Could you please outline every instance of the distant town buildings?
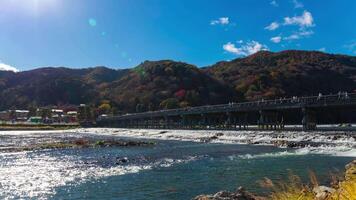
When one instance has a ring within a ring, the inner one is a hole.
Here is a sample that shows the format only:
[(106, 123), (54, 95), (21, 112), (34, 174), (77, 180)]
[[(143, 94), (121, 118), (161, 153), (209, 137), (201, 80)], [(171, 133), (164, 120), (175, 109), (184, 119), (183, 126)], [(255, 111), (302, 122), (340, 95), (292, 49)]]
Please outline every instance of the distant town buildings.
[(30, 110), (10, 110), (0, 111), (0, 123), (44, 123), (48, 124), (55, 123), (77, 123), (78, 121), (78, 113), (77, 108), (68, 109), (68, 108), (64, 109), (54, 108), (36, 108), (38, 109)]

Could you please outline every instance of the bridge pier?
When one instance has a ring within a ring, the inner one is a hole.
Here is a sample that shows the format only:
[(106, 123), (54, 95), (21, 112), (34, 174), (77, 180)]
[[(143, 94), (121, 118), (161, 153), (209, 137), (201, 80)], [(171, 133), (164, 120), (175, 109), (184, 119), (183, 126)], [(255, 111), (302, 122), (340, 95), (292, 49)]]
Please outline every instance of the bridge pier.
[(316, 128), (317, 123), (316, 120), (316, 112), (310, 108), (304, 108), (306, 107), (302, 108), (303, 117), (302, 122), (303, 130), (306, 131), (311, 130), (315, 130)]
[(261, 129), (268, 130), (273, 130), (282, 129), (284, 128), (283, 121), (283, 117), (284, 116), (280, 117), (281, 115), (282, 114), (277, 111), (268, 111), (260, 110), (259, 113), (258, 127)]

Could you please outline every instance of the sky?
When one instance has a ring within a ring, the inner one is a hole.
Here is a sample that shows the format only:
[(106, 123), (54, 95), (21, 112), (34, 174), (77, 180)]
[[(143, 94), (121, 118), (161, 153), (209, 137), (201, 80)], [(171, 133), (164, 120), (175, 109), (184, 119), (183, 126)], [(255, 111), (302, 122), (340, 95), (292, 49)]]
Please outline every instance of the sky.
[(0, 70), (23, 71), (41, 67), (57, 67), (62, 66), (74, 68), (105, 66), (112, 68), (128, 68), (136, 66), (146, 60), (154, 60), (169, 59), (186, 62), (201, 67), (211, 65), (219, 61), (233, 59), (239, 57), (244, 57), (262, 50), (278, 51), (291, 49), (306, 50), (315, 50), (356, 56), (356, 0), (350, 0), (74, 0), (0, 0)]

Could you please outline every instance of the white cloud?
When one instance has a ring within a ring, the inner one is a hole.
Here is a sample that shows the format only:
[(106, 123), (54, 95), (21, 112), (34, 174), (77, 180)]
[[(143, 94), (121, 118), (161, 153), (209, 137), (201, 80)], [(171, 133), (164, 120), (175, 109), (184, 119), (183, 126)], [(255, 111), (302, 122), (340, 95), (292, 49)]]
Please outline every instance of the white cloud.
[(272, 37), (270, 40), (275, 43), (280, 43), (282, 39), (282, 37), (280, 36), (275, 36), (277, 37)]
[(213, 20), (209, 23), (212, 25), (220, 25), (218, 24), (223, 25), (228, 25), (230, 22), (228, 17), (220, 17), (220, 18), (216, 20)]
[(315, 33), (312, 31), (301, 30), (301, 31), (294, 33), (288, 36), (283, 38), (283, 40), (295, 40), (308, 37), (313, 34)]
[(311, 13), (305, 10), (301, 16), (287, 17), (284, 18), (284, 25), (297, 25), (301, 27), (309, 27), (314, 26), (313, 22), (313, 18)]
[(223, 45), (223, 49), (228, 52), (236, 54), (241, 54), (241, 49), (237, 48), (236, 48), (235, 44), (234, 44), (230, 42), (227, 42), (229, 43)]
[(12, 66), (6, 64), (1, 61), (0, 62), (0, 71), (8, 71), (19, 72), (19, 70)]
[(303, 36), (309, 36), (313, 34), (314, 34), (314, 32), (310, 30), (309, 31), (305, 30), (301, 30), (303, 31), (298, 32), (298, 35)]
[(299, 29), (288, 36), (283, 36), (285, 37), (278, 36), (270, 38), (270, 42), (271, 41), (275, 43), (279, 43), (283, 41), (289, 41), (296, 40), (308, 37), (314, 34), (314, 32), (310, 29), (315, 25), (314, 22), (313, 17), (311, 13), (307, 11), (304, 11), (302, 15), (298, 16), (290, 17), (285, 17), (283, 23), (277, 21), (273, 22), (264, 29), (270, 30), (274, 30), (282, 26), (286, 26), (293, 25), (299, 26)]
[(300, 39), (300, 36), (297, 34), (293, 34), (289, 36), (283, 38), (283, 40), (295, 40)]
[(297, 0), (293, 0), (294, 8), (303, 8), (304, 7), (303, 3), (302, 3)]
[(276, 0), (273, 0), (269, 3), (273, 6), (276, 7), (280, 6), (279, 5)]
[(268, 50), (268, 48), (267, 46), (256, 41), (253, 41), (252, 39), (252, 41), (240, 44), (240, 47), (236, 47), (234, 43), (228, 42), (227, 44), (223, 45), (223, 49), (228, 52), (232, 53), (236, 55), (245, 56), (250, 55), (262, 50)]
[(318, 49), (318, 51), (325, 52), (326, 52), (326, 48), (325, 47), (321, 47), (323, 48)]
[(280, 26), (278, 22), (272, 22), (271, 24), (264, 28), (271, 31), (276, 29)]

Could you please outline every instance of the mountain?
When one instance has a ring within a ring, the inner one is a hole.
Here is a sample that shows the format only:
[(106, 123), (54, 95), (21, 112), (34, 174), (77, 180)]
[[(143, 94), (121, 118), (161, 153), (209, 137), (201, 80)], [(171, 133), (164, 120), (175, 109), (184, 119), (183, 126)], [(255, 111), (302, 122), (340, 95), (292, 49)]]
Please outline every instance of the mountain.
[(112, 107), (119, 111), (127, 112), (142, 111), (212, 104), (227, 103), (233, 101), (240, 101), (289, 96), (297, 96), (336, 93), (340, 91), (346, 91), (350, 92), (356, 90), (356, 57), (343, 55), (336, 55), (313, 51), (300, 51), (291, 50), (273, 53), (275, 52), (261, 51), (248, 57), (227, 61), (219, 62), (213, 65), (201, 68), (182, 62), (177, 62), (169, 60), (153, 61), (146, 61), (134, 68), (116, 70), (104, 67), (99, 67), (80, 69), (46, 67), (17, 73), (6, 71), (0, 71), (0, 110), (12, 108), (25, 109), (31, 106), (66, 105), (77, 105), (83, 103), (99, 106), (102, 102), (109, 102)]
[(110, 87), (110, 94), (107, 95), (110, 99), (119, 104), (121, 108), (126, 108), (130, 110), (135, 110), (135, 105), (140, 104), (142, 110), (153, 110), (161, 108), (172, 108), (223, 103), (233, 99), (236, 95), (235, 91), (228, 85), (208, 75), (195, 66), (181, 62), (176, 62), (168, 60), (163, 60), (154, 62), (146, 61), (133, 69), (127, 74), (119, 80), (112, 83)]
[(299, 96), (335, 93), (342, 91), (352, 91), (356, 89), (356, 57), (341, 55), (336, 55), (313, 51), (302, 51), (290, 50), (275, 53), (266, 51), (261, 51), (248, 57), (236, 59), (228, 62), (220, 62), (203, 69), (209, 75), (227, 83), (234, 88), (236, 92), (244, 94), (244, 98), (248, 100), (252, 100), (264, 98), (271, 98), (287, 96)]
[(1, 72), (0, 75), (0, 109), (17, 108), (24, 109), (31, 105), (39, 106), (56, 105), (65, 105), (69, 104), (73, 105), (77, 105), (81, 103), (97, 103), (101, 100), (100, 91), (101, 84), (108, 82), (112, 82), (114, 79), (118, 79), (128, 70), (117, 70), (101, 67), (83, 69), (55, 68), (48, 67), (16, 73), (10, 72)]

